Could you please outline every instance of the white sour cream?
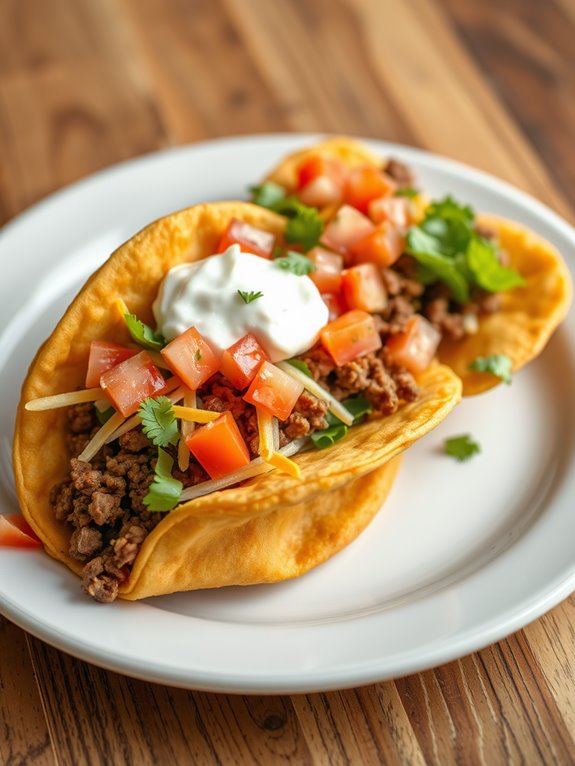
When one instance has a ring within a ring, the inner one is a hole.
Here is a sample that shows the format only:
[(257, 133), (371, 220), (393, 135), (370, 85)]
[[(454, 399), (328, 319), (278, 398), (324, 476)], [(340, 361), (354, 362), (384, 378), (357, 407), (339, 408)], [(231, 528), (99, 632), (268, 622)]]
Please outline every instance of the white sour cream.
[[(313, 282), (305, 276), (298, 276), (281, 268), (273, 261), (251, 254), (242, 252), (239, 245), (232, 245), (224, 253), (211, 256), (201, 261), (173, 267), (165, 276), (153, 308), (158, 329), (169, 342), (193, 325), (219, 354), (249, 332), (254, 335), (273, 362), (293, 357), (311, 347), (317, 339), (320, 329), (328, 322), (328, 310)], [(259, 291), (264, 294), (246, 305), (237, 290), (247, 293)]]

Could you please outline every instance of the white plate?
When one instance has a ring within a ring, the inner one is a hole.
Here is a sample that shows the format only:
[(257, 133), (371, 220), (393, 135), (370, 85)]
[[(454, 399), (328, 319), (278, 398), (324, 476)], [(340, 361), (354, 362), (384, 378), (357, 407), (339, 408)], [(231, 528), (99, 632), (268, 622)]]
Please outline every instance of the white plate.
[[(502, 638), (552, 608), (575, 588), (575, 434), (572, 395), (575, 385), (575, 327), (573, 312), (540, 359), (519, 374), (513, 383), (462, 403), (446, 421), (406, 453), (400, 476), (384, 509), (361, 537), (333, 559), (299, 580), (273, 585), (173, 595), (137, 603), (95, 604), (81, 593), (78, 579), (42, 553), (0, 549), (0, 611), (25, 629), (65, 651), (99, 665), (145, 679), (199, 689), (234, 692), (287, 693), (354, 686), (411, 673), (453, 659)], [(311, 142), (315, 137), (279, 135), (231, 139), (171, 150), (119, 165), (57, 193), (10, 223), (1, 233), (0, 335), (0, 509), (7, 513), (16, 509), (10, 465), (10, 444), (19, 386), (31, 357), (85, 277), (121, 242), (155, 217), (199, 201), (245, 197), (246, 189), (285, 153)], [(406, 160), (417, 172), (423, 188), (435, 195), (449, 192), (478, 208), (522, 221), (553, 242), (574, 266), (575, 231), (534, 199), (482, 173), (420, 151), (372, 141), (375, 150)], [(482, 454), (462, 465), (441, 454), (443, 438), (469, 432), (481, 443)]]

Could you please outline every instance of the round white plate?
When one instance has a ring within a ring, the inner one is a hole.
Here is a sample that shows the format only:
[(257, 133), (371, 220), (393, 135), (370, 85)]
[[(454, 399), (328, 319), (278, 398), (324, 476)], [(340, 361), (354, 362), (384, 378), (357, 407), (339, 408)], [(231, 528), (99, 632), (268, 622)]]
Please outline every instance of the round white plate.
[[(281, 584), (172, 595), (136, 603), (95, 604), (81, 593), (78, 579), (43, 553), (0, 549), (0, 611), (20, 626), (58, 648), (99, 665), (145, 679), (199, 689), (230, 692), (287, 693), (348, 687), (400, 676), (451, 660), (502, 638), (550, 609), (575, 588), (575, 412), (571, 398), (575, 387), (575, 327), (573, 311), (542, 356), (516, 377), (512, 384), (464, 401), (446, 421), (406, 453), (398, 481), (382, 511), (361, 537), (333, 559), (302, 578)], [(8, 513), (17, 509), (10, 466), (10, 443), (19, 388), (30, 359), (84, 279), (118, 245), (152, 219), (198, 201), (245, 198), (248, 185), (255, 182), (286, 153), (312, 142), (316, 137), (275, 135), (228, 139), (158, 153), (113, 167), (54, 195), (14, 220), (0, 234), (0, 391), (0, 510)], [(487, 175), (425, 152), (371, 141), (376, 151), (406, 160), (418, 174), (422, 187), (434, 196), (448, 192), (478, 208), (522, 221), (553, 242), (572, 266), (575, 262), (575, 232), (560, 218), (532, 198)], [(481, 454), (460, 464), (441, 453), (444, 438), (469, 432), (481, 444)]]

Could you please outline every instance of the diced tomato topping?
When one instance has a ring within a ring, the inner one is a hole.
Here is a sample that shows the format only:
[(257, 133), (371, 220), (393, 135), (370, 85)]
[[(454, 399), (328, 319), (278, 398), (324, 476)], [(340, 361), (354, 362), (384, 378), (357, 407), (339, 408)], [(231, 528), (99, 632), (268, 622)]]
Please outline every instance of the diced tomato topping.
[(365, 237), (354, 243), (351, 248), (352, 255), (355, 263), (372, 262), (381, 267), (387, 267), (394, 263), (401, 255), (405, 247), (405, 238), (401, 232), (385, 221)]
[(153, 362), (147, 351), (143, 351), (124, 361), (103, 373), (100, 379), (100, 385), (112, 402), (114, 406), (125, 418), (136, 412), (141, 402), (147, 398), (163, 393), (166, 388), (166, 381), (158, 368)]
[(345, 257), (349, 254), (351, 246), (368, 235), (375, 229), (373, 224), (369, 219), (354, 208), (344, 204), (337, 212), (334, 218), (329, 222), (324, 231), (321, 240), (323, 244), (339, 253)]
[(351, 171), (348, 177), (345, 189), (344, 198), (345, 202), (363, 213), (367, 213), (369, 204), (372, 200), (393, 194), (396, 188), (395, 182), (387, 175), (382, 171), (370, 166), (368, 166)]
[(259, 369), (243, 399), (257, 407), (261, 407), (276, 417), (283, 421), (290, 415), (299, 397), (303, 391), (303, 385), (279, 368), (268, 362), (264, 362)]
[(405, 367), (413, 373), (418, 374), (424, 371), (429, 365), (434, 357), (442, 335), (421, 315), (416, 314), (408, 319), (404, 331), (389, 337), (386, 344), (391, 359), (397, 364)]
[(30, 548), (38, 548), (43, 545), (27, 522), (21, 515), (13, 514), (4, 516), (0, 515), (0, 547), (7, 547)]
[(311, 181), (298, 192), (299, 199), (305, 205), (317, 208), (322, 208), (331, 205), (336, 205), (340, 203), (342, 199), (342, 190), (331, 177), (323, 175), (318, 177)]
[(328, 318), (330, 322), (332, 321), (348, 310), (348, 308), (341, 293), (323, 293), (321, 296), (328, 309), (329, 313)]
[(315, 155), (304, 160), (298, 168), (297, 172), (298, 176), (297, 185), (298, 192), (316, 179), (322, 177), (326, 177), (330, 179), (341, 189), (343, 189), (348, 171), (344, 163), (336, 157), (327, 157), (319, 155)]
[(347, 312), (325, 326), (320, 334), (322, 344), (326, 350), (332, 357), (337, 365), (342, 365), (376, 350), (383, 345), (379, 334), (376, 329), (374, 317), (365, 311), (353, 310)]
[(85, 384), (87, 388), (93, 388), (100, 385), (100, 378), (102, 374), (113, 367), (138, 353), (136, 349), (129, 348), (114, 343), (102, 341), (92, 341), (90, 347), (87, 376)]
[(374, 263), (364, 263), (351, 267), (343, 272), (342, 281), (342, 290), (347, 306), (351, 309), (358, 309), (372, 313), (382, 311), (387, 306), (387, 292), (379, 269)]
[(342, 276), (341, 275), (343, 267), (343, 258), (340, 254), (331, 252), (321, 247), (315, 247), (307, 253), (307, 257), (313, 262), (316, 268), (309, 275), (312, 280), (316, 285), (321, 293), (336, 293), (340, 290)]
[(275, 236), (271, 233), (258, 228), (237, 219), (233, 218), (228, 225), (220, 240), (216, 249), (217, 253), (225, 252), (230, 245), (235, 244), (239, 244), (243, 252), (251, 253), (266, 258), (271, 258), (273, 253), (275, 241)]
[(197, 390), (206, 380), (218, 370), (219, 362), (208, 343), (195, 328), (192, 327), (185, 331), (161, 349), (161, 353), (168, 364), (170, 369), (179, 376), (186, 386), (193, 390)]
[(241, 390), (247, 387), (253, 379), (262, 363), (268, 359), (267, 355), (253, 334), (247, 334), (223, 352), (220, 364), (220, 371), (232, 384), (236, 388)]
[(249, 463), (250, 459), (248, 448), (230, 411), (225, 411), (218, 419), (196, 429), (186, 437), (186, 444), (189, 450), (203, 467), (212, 479), (217, 479), (228, 475)]
[(368, 210), (370, 219), (377, 224), (387, 221), (396, 228), (401, 229), (407, 229), (411, 222), (411, 200), (406, 197), (381, 197), (370, 201)]

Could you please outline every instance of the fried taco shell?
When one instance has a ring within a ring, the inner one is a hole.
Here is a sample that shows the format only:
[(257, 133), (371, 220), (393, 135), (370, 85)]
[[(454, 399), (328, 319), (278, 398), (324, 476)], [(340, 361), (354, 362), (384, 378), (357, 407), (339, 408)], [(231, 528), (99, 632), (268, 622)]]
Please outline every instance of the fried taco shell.
[[(222, 490), (178, 506), (163, 519), (146, 538), (128, 580), (120, 587), (120, 596), (131, 599), (207, 587), (277, 581), (301, 574), (329, 558), (358, 535), (378, 510), (393, 481), (398, 465), (391, 460), (441, 421), (460, 399), (461, 384), (458, 377), (446, 366), (434, 363), (418, 380), (422, 394), (416, 402), (406, 404), (393, 415), (353, 427), (346, 438), (327, 449), (300, 453), (294, 458), (302, 470), (302, 481), (276, 471), (259, 476), (240, 487)], [(261, 207), (234, 202), (199, 205), (154, 222), (118, 249), (88, 281), (35, 357), (24, 383), (17, 418), (14, 446), (14, 473), (23, 514), (51, 555), (78, 573), (82, 566), (68, 554), (72, 526), (56, 519), (49, 500), (50, 488), (68, 477), (69, 455), (66, 445), (67, 412), (58, 409), (36, 412), (24, 410), (25, 401), (83, 387), (90, 344), (95, 338), (127, 342), (126, 328), (114, 308), (115, 299), (121, 296), (133, 312), (148, 324), (153, 322), (151, 306), (165, 273), (176, 264), (197, 260), (214, 253), (218, 240), (232, 216), (281, 236), (285, 220)]]
[[(451, 367), (462, 380), (464, 397), (480, 393), (497, 385), (501, 379), (489, 374), (471, 371), (468, 366), (478, 357), (499, 354), (506, 355), (511, 359), (514, 372), (540, 354), (553, 332), (565, 317), (572, 299), (572, 286), (569, 272), (559, 252), (548, 242), (518, 223), (493, 216), (480, 215), (477, 220), (478, 224), (497, 233), (502, 248), (509, 256), (509, 266), (519, 272), (525, 279), (525, 285), (501, 293), (501, 307), (497, 312), (480, 317), (478, 332), (460, 341), (444, 338), (440, 344), (438, 356), (441, 362)], [(306, 158), (318, 155), (340, 159), (351, 169), (367, 165), (383, 169), (384, 160), (358, 141), (343, 137), (336, 137), (318, 143), (313, 146), (289, 155), (270, 173), (266, 180), (275, 182), (291, 192), (297, 189), (298, 168)], [(327, 218), (333, 212), (326, 208), (322, 213)]]

